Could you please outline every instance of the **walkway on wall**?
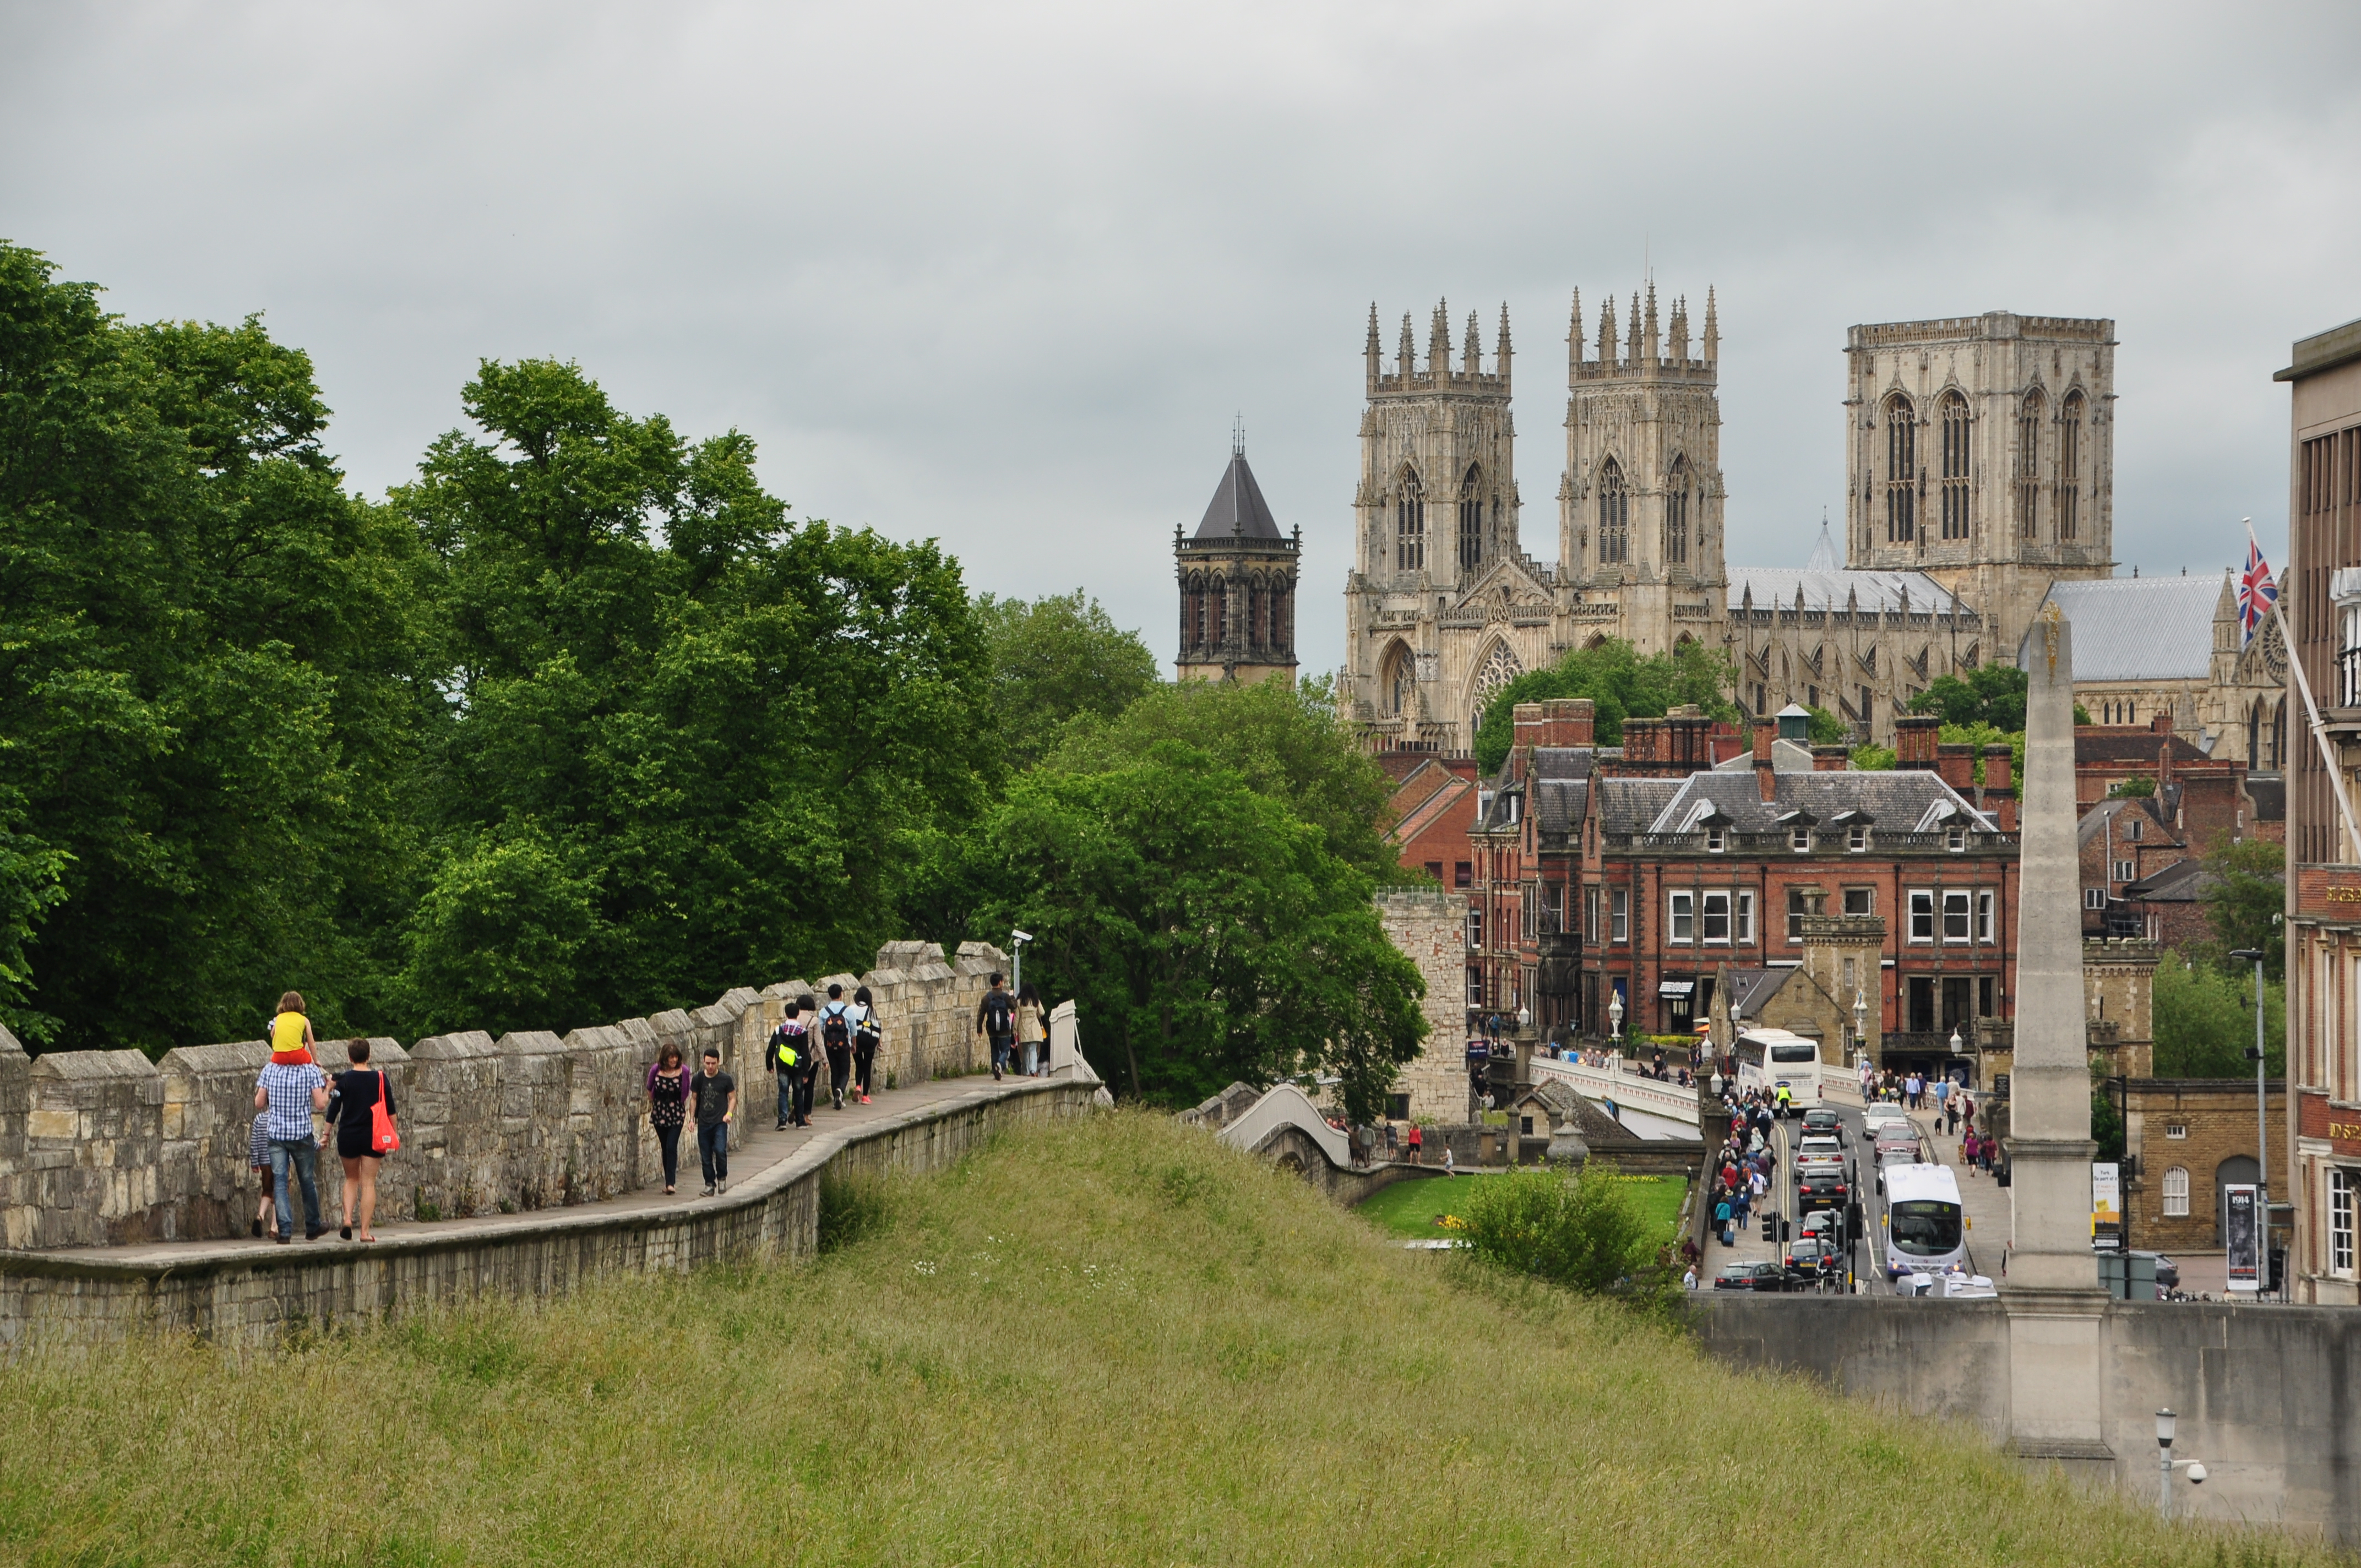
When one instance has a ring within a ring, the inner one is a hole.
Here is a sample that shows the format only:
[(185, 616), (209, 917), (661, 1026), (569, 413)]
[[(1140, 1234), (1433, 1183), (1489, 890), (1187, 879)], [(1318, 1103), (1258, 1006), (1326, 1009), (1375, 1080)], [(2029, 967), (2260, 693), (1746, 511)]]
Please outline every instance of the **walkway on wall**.
[[(1043, 1080), (1016, 1078), (998, 1085), (985, 1073), (877, 1092), (868, 1106), (852, 1100), (840, 1112), (819, 1095), (811, 1127), (775, 1131), (775, 1080), (767, 1073), (740, 1086), (738, 1114), (729, 1156), (730, 1194), (718, 1199), (700, 1198), (702, 1182), (694, 1125), (683, 1129), (677, 1193), (667, 1197), (662, 1190), (661, 1168), (651, 1152), (651, 1186), (609, 1200), (515, 1213), (496, 1212), (432, 1222), (380, 1223), (375, 1245), (343, 1242), (336, 1236), (337, 1210), (323, 1203), (327, 1234), (312, 1243), (299, 1239), (283, 1246), (266, 1238), (162, 1242), (0, 1254), (0, 1271), (9, 1258), (152, 1269), (249, 1261), (262, 1266), (300, 1254), (318, 1262), (322, 1253), (371, 1254), (446, 1246), (455, 1242), (511, 1238), (629, 1215), (692, 1211), (724, 1204), (817, 1141), (834, 1143), (878, 1124), (944, 1107), (984, 1091), (1009, 1093)], [(379, 1184), (391, 1185), (406, 1179), (403, 1154), (386, 1160)], [(260, 1191), (248, 1186), (238, 1200), (250, 1218)], [(302, 1224), (301, 1191), (291, 1193), (297, 1225)], [(323, 1164), (335, 1159), (332, 1147), (322, 1154)]]
[(1532, 1082), (1558, 1080), (1596, 1102), (1612, 1102), (1619, 1122), (1637, 1135), (1648, 1139), (1698, 1138), (1698, 1091), (1672, 1082), (1664, 1082), (1617, 1068), (1592, 1067), (1572, 1058), (1557, 1058), (1537, 1054), (1530, 1059), (1529, 1069)]

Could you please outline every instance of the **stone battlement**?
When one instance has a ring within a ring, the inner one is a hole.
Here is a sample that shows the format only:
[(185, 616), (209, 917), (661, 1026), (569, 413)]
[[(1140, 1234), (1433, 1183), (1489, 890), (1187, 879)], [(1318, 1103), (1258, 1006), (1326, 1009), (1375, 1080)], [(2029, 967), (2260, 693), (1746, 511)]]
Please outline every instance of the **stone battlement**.
[[(664, 1042), (676, 1043), (692, 1064), (710, 1046), (741, 1081), (741, 1109), (759, 1117), (771, 1084), (762, 1067), (763, 1045), (788, 1001), (835, 984), (870, 987), (884, 1031), (875, 1080), (908, 1084), (966, 1073), (985, 1063), (972, 1023), (989, 972), (1011, 968), (998, 948), (966, 942), (950, 962), (934, 944), (898, 941), (883, 947), (871, 971), (731, 990), (711, 1005), (555, 1034), (523, 1030), (497, 1039), (478, 1030), (420, 1039), (406, 1050), (393, 1039), (371, 1039), (371, 1064), (390, 1073), (404, 1145), (386, 1170), (377, 1212), (386, 1221), (524, 1212), (598, 1201), (647, 1186), (661, 1163), (645, 1113), (644, 1073)], [(254, 1086), (270, 1051), (263, 1040), (174, 1048), (157, 1063), (137, 1050), (56, 1052), (32, 1058), (0, 1027), (0, 1246), (22, 1250), (229, 1237), (246, 1233), (257, 1190), (248, 1165)], [(342, 1174), (331, 1152), (319, 1162), (323, 1204), (335, 1203)], [(322, 1042), (316, 1057), (331, 1076), (347, 1065), (350, 1041)]]

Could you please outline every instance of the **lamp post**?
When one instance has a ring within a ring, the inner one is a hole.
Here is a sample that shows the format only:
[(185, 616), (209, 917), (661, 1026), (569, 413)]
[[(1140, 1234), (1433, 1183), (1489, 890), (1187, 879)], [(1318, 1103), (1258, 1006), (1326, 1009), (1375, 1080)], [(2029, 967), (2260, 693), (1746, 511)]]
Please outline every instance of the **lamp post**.
[(2229, 956), (2235, 959), (2251, 960), (2255, 966), (2256, 1043), (2246, 1054), (2256, 1063), (2257, 1102), (2257, 1208), (2261, 1217), (2260, 1287), (2269, 1284), (2269, 1211), (2268, 1196), (2268, 1146), (2264, 997), (2264, 952), (2259, 949), (2234, 949)]
[(1619, 1053), (1621, 1037), (1624, 1008), (1621, 992), (1615, 991), (1610, 992), (1610, 1001), (1608, 1010), (1611, 1036), (1618, 1043)]
[(2171, 1513), (2169, 1488), (2172, 1466), (2171, 1453), (2177, 1422), (2175, 1412), (2168, 1408), (2158, 1409), (2156, 1416), (2156, 1432), (2159, 1452), (2159, 1492), (2158, 1511), (2160, 1519), (2169, 1520)]

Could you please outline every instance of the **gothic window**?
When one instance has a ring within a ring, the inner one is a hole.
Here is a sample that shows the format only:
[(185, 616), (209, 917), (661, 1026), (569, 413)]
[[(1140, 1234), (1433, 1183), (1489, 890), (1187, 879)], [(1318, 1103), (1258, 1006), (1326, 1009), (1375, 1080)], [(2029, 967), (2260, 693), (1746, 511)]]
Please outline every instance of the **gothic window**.
[(1263, 623), (1264, 599), (1261, 580), (1257, 577), (1249, 580), (1246, 590), (1246, 617), (1245, 640), (1249, 651), (1259, 651), (1263, 641)]
[(1379, 678), (1380, 698), (1385, 715), (1392, 717), (1409, 713), (1414, 707), (1415, 665), (1413, 657), (1404, 645), (1397, 641), (1389, 649), (1381, 666)]
[(1210, 580), (1207, 646), (1218, 649), (1225, 643), (1229, 630), (1226, 620), (1226, 595), (1224, 579), (1217, 574)]
[(2248, 717), (2246, 739), (2247, 764), (2250, 769), (2258, 770), (2263, 767), (2261, 747), (2265, 704), (2262, 698), (2257, 698), (2251, 707)]
[(1686, 564), (1688, 558), (1689, 502), (1694, 479), (1685, 456), (1675, 458), (1667, 478), (1664, 531), (1664, 559), (1670, 564)]
[(1291, 652), (1291, 592), (1283, 579), (1272, 588), (1270, 599), (1271, 647), (1283, 655)]
[(1207, 641), (1209, 603), (1205, 577), (1202, 573), (1191, 576), (1186, 610), (1187, 623), (1184, 629), (1184, 638), (1191, 648), (1202, 649)]
[(1396, 500), (1397, 568), (1401, 571), (1422, 571), (1425, 565), (1425, 515), (1422, 484), (1415, 468), (1406, 466), (1403, 470)]
[(1496, 696), (1510, 684), (1524, 673), (1522, 665), (1505, 641), (1495, 641), (1476, 677), (1473, 706), (1473, 726), (1480, 726), (1485, 712)]
[(1462, 574), (1471, 574), (1481, 566), (1483, 556), (1483, 503), (1478, 494), (1480, 469), (1472, 464), (1464, 477), (1458, 505), (1458, 565)]
[(2023, 540), (2037, 539), (2037, 457), (2044, 405), (2041, 392), (2036, 390), (2026, 393), (2019, 411), (2015, 475), (2015, 505), (2018, 532)]
[(1610, 457), (1602, 469), (1598, 484), (1598, 506), (1600, 561), (1602, 565), (1620, 564), (1629, 560), (1628, 530), (1629, 493), (1620, 466)]
[(1970, 536), (1971, 421), (1968, 402), (1956, 390), (1947, 394), (1940, 406), (1941, 455), (1941, 537), (1945, 540), (1964, 540)]
[(1896, 394), (1886, 405), (1885, 419), (1887, 449), (1885, 488), (1886, 542), (1890, 544), (1911, 543), (1915, 538), (1916, 460), (1915, 451), (1916, 431), (1915, 411), (1907, 398)]
[(2059, 485), (2057, 516), (2058, 538), (2063, 542), (2077, 538), (2081, 443), (2085, 402), (2078, 390), (2067, 396), (2061, 411), (2059, 458)]

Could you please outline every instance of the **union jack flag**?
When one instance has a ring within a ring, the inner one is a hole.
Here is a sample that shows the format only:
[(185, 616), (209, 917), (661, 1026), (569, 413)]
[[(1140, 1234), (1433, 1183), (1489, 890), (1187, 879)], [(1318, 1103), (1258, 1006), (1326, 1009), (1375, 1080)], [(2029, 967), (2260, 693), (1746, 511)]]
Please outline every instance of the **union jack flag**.
[(2250, 644), (2259, 630), (2264, 618), (2271, 611), (2278, 596), (2278, 589), (2257, 543), (2250, 537), (2248, 556), (2245, 570), (2241, 576), (2237, 599), (2242, 633), (2241, 651)]

